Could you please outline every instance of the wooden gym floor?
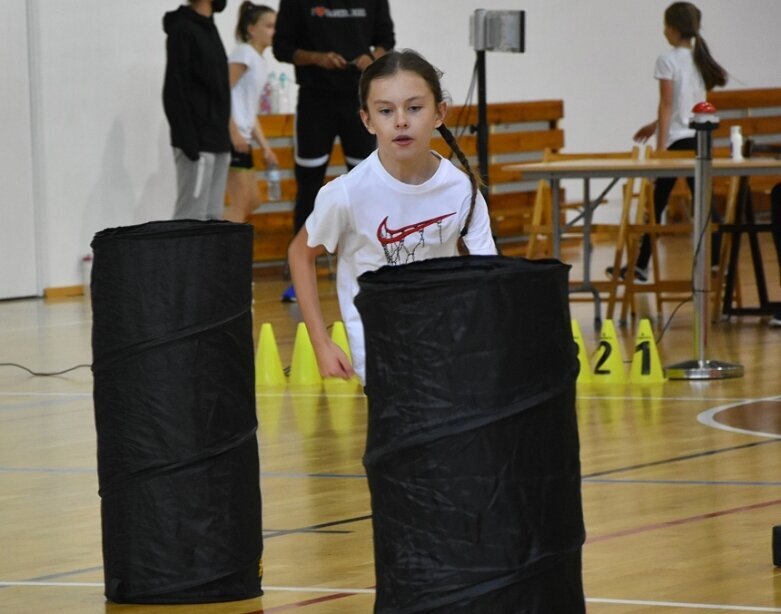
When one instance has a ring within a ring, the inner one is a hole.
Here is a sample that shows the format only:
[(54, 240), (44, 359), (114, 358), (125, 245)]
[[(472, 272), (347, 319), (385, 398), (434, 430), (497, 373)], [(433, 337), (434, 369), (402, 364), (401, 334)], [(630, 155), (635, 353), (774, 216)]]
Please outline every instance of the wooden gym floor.
[[(771, 564), (771, 528), (781, 522), (781, 329), (768, 329), (766, 319), (743, 317), (713, 325), (707, 357), (744, 365), (744, 378), (703, 382), (669, 382), (656, 386), (623, 384), (578, 386), (578, 403), (587, 543), (584, 548), (584, 580), (590, 614), (717, 612), (781, 612), (781, 572)], [(35, 377), (15, 367), (0, 368), (0, 611), (12, 613), (59, 612), (86, 614), (99, 612), (334, 613), (371, 612), (373, 577), (370, 506), (361, 460), (365, 440), (366, 404), (360, 391), (326, 395), (319, 390), (261, 391), (257, 394), (265, 543), (264, 598), (204, 606), (125, 606), (106, 603), (103, 596), (100, 526), (91, 372), (84, 367), (57, 377)], [(90, 363), (91, 310), (86, 298), (56, 301), (26, 300), (0, 302), (0, 363), (18, 363), (42, 372)], [(299, 308), (277, 302), (286, 282), (261, 275), (255, 281), (255, 334), (262, 322), (272, 322), (284, 365), (289, 363)], [(663, 365), (692, 358), (691, 305), (681, 307), (658, 345)], [(579, 321), (589, 352), (598, 344), (591, 303), (572, 303), (572, 315)], [(321, 281), (327, 322), (339, 319), (332, 281)], [(627, 358), (636, 329), (633, 324), (615, 327)], [(778, 299), (777, 269), (765, 245), (772, 298)], [(607, 259), (598, 253), (596, 273)], [(664, 320), (653, 320), (657, 336)], [(651, 309), (643, 298), (640, 315)], [(577, 252), (565, 252), (564, 258), (577, 258)]]

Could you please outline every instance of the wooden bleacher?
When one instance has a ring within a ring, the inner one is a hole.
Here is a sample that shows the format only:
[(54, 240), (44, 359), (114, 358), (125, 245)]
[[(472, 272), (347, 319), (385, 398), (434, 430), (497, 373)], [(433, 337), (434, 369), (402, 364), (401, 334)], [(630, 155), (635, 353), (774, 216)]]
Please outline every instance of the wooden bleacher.
[[(489, 129), (489, 204), (493, 230), (503, 251), (520, 255), (526, 230), (531, 218), (537, 184), (533, 182), (518, 182), (517, 173), (502, 172), (501, 166), (513, 162), (540, 161), (546, 148), (555, 152), (564, 145), (564, 133), (559, 124), (564, 112), (562, 100), (541, 100), (497, 103), (489, 104), (487, 110)], [(257, 264), (280, 264), (285, 261), (287, 245), (292, 235), (293, 219), (292, 212), (296, 188), (294, 176), (293, 139), (294, 115), (265, 115), (260, 118), (263, 129), (278, 157), (282, 174), (281, 199), (277, 202), (268, 202), (261, 152), (255, 151), (255, 166), (257, 170), (262, 204), (252, 215), (250, 221), (255, 229), (254, 259)], [(477, 124), (477, 110), (473, 107), (465, 108), (457, 106), (449, 109), (446, 123), (458, 138), (459, 144), (477, 171), (477, 139), (471, 127)], [(346, 171), (341, 147), (336, 143), (327, 174), (326, 181)], [(449, 155), (449, 148), (437, 134), (432, 142), (432, 147), (444, 155)]]

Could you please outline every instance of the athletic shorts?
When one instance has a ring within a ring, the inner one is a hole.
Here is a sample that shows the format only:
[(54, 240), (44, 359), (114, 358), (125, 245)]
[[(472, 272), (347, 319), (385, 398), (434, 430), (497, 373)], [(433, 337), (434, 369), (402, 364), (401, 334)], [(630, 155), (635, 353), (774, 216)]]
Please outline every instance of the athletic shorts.
[(238, 152), (231, 145), (231, 155), (230, 168), (237, 169), (253, 169), (254, 167), (252, 153), (252, 148), (247, 152)]

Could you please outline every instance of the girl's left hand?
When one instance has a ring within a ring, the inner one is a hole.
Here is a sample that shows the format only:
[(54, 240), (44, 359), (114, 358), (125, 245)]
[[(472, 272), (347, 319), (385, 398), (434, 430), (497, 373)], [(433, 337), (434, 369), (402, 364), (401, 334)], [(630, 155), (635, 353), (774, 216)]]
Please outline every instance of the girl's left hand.
[(320, 373), (322, 377), (335, 377), (347, 380), (354, 376), (354, 371), (347, 356), (341, 348), (332, 341), (329, 340), (326, 347), (316, 352), (316, 356)]
[(655, 134), (656, 130), (657, 123), (655, 121), (651, 123), (644, 126), (638, 130), (635, 134), (633, 138), (635, 142), (640, 143), (644, 143)]
[(276, 155), (274, 151), (270, 148), (264, 148), (263, 153), (264, 158), (266, 165), (274, 165), (278, 166), (278, 160)]

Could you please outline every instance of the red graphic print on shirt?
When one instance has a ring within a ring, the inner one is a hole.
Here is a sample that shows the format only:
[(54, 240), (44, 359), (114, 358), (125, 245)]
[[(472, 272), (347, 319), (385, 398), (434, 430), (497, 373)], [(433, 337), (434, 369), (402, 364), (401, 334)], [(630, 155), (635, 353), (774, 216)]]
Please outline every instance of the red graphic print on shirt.
[[(414, 261), (417, 248), (425, 244), (424, 229), (435, 224), (439, 227), (439, 240), (442, 244), (442, 220), (456, 214), (453, 212), (425, 220), (396, 229), (388, 228), (388, 216), (382, 220), (377, 229), (377, 238), (383, 248), (388, 264), (396, 265)], [(405, 239), (414, 234), (418, 234), (417, 242), (410, 246), (405, 245)]]

